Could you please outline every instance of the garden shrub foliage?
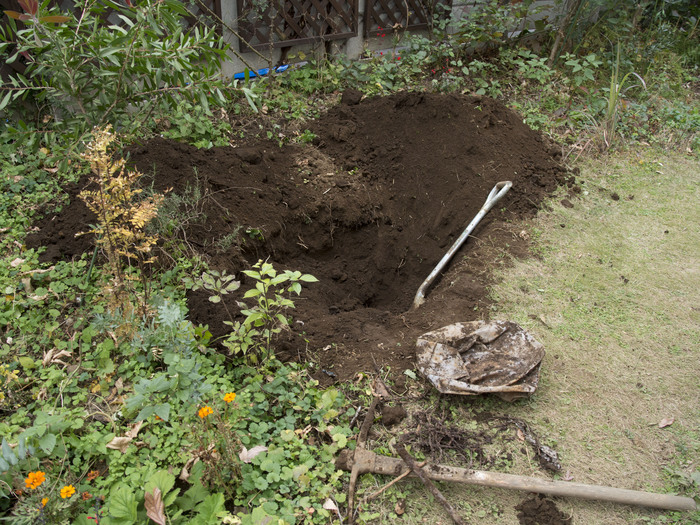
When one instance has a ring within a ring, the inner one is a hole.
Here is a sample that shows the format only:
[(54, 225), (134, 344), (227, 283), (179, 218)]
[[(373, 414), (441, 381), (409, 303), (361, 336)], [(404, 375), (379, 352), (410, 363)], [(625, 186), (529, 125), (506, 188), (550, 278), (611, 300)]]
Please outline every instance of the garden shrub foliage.
[[(223, 81), (220, 68), (222, 59), (226, 57), (226, 46), (213, 27), (198, 25), (188, 31), (183, 19), (191, 14), (179, 0), (148, 0), (122, 5), (110, 0), (82, 2), (76, 14), (59, 14), (56, 8), (47, 9), (48, 1), (38, 5), (37, 0), (22, 0), (25, 13), (8, 12), (10, 24), (3, 34), (0, 24), (0, 56), (9, 63), (24, 59), (27, 65), (26, 73), (12, 75), (0, 88), (0, 109), (22, 111), (21, 100), (30, 101), (39, 109), (32, 119), (42, 123), (43, 129), (51, 129), (54, 123), (62, 132), (75, 138), (97, 126), (112, 124), (118, 130), (134, 128), (134, 122), (142, 124), (161, 111), (176, 107), (184, 97), (208, 109), (210, 103), (225, 104), (225, 90), (236, 85)], [(111, 12), (108, 24), (102, 17)]]
[(150, 253), (157, 240), (156, 236), (147, 234), (144, 229), (147, 224), (157, 216), (157, 210), (163, 199), (163, 195), (155, 194), (139, 198), (142, 191), (137, 185), (141, 175), (138, 171), (126, 169), (124, 159), (113, 159), (108, 149), (114, 141), (111, 127), (94, 131), (92, 142), (86, 147), (84, 158), (89, 162), (93, 177), (92, 182), (96, 189), (85, 190), (79, 195), (97, 218), (97, 222), (92, 231), (95, 236), (95, 244), (104, 249), (113, 277), (113, 284), (108, 291), (108, 296), (112, 297), (118, 308), (125, 312), (130, 309), (133, 299), (138, 297), (128, 283), (128, 276), (122, 268), (123, 260), (137, 265), (143, 286), (143, 298), (135, 301), (140, 307), (141, 313), (145, 315), (148, 300), (149, 284), (145, 271), (145, 266), (154, 262), (155, 258)]

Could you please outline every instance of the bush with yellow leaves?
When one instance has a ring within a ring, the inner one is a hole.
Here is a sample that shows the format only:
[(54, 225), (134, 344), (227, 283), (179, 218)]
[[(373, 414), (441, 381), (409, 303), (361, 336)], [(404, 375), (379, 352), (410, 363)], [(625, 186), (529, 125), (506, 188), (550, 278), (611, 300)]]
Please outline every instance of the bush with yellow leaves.
[(109, 127), (94, 130), (94, 139), (87, 147), (83, 156), (90, 164), (93, 176), (92, 182), (97, 188), (93, 190), (84, 190), (80, 195), (88, 208), (97, 215), (97, 223), (92, 230), (96, 237), (96, 244), (103, 248), (113, 277), (113, 284), (110, 290), (117, 306), (125, 313), (130, 310), (130, 297), (135, 297), (134, 289), (128, 285), (133, 278), (124, 269), (124, 265), (132, 266), (134, 263), (139, 270), (143, 287), (143, 295), (140, 305), (144, 310), (148, 301), (148, 280), (143, 272), (145, 265), (153, 263), (155, 258), (152, 254), (152, 248), (157, 242), (157, 237), (146, 233), (144, 229), (147, 224), (156, 217), (163, 198), (163, 194), (142, 195), (143, 190), (137, 184), (142, 174), (136, 170), (127, 169), (123, 158), (113, 159), (109, 150), (116, 137)]

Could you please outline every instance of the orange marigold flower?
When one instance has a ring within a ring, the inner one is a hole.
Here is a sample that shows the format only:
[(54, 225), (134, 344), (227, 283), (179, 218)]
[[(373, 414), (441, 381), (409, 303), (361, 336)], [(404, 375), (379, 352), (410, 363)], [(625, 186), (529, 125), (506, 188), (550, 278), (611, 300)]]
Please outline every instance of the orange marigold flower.
[(230, 403), (234, 401), (236, 397), (236, 394), (232, 392), (231, 393), (227, 393), (223, 398), (226, 403)]
[(212, 408), (208, 406), (203, 406), (198, 412), (199, 418), (203, 419), (212, 414), (213, 412)]
[(42, 507), (45, 507), (49, 500), (49, 498), (48, 497), (44, 497), (43, 499), (42, 497), (41, 503)]
[(82, 501), (83, 500), (87, 500), (91, 498), (93, 496), (88, 492), (86, 491), (81, 494)]
[(28, 488), (33, 490), (39, 487), (45, 480), (45, 473), (41, 471), (34, 472), (30, 472), (25, 480), (25, 486)]
[(70, 498), (76, 491), (75, 487), (71, 485), (66, 485), (61, 489), (60, 494), (61, 498), (66, 499), (66, 498)]
[(98, 477), (99, 477), (100, 473), (98, 470), (90, 470), (87, 475), (87, 479), (88, 481), (92, 481)]

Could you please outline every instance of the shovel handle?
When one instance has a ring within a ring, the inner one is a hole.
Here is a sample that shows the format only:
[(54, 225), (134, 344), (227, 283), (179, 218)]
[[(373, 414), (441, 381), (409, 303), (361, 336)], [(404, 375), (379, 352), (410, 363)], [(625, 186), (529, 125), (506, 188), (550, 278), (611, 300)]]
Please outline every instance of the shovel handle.
[[(438, 481), (449, 481), (552, 495), (604, 501), (662, 509), (685, 511), (698, 511), (697, 503), (691, 498), (679, 496), (646, 492), (610, 487), (558, 481), (552, 481), (538, 478), (483, 471), (477, 471), (463, 468), (439, 465), (425, 465), (423, 470), (430, 479)], [(401, 475), (407, 468), (402, 460), (379, 455), (370, 451), (358, 449), (354, 451), (354, 457), (341, 454), (337, 466), (346, 470), (353, 465), (359, 468), (360, 474), (369, 472), (394, 476)]]

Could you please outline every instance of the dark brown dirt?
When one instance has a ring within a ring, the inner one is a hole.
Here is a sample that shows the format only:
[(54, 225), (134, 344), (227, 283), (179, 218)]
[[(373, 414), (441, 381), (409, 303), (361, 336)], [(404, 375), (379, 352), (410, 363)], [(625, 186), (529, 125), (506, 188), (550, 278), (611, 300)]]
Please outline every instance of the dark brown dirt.
[(518, 512), (517, 516), (521, 525), (571, 525), (572, 520), (557, 508), (555, 503), (551, 500), (540, 496), (536, 496), (525, 500), (515, 507)]
[[(181, 231), (191, 247), (208, 258), (212, 267), (238, 273), (260, 259), (268, 259), (279, 269), (294, 269), (315, 275), (321, 282), (307, 285), (296, 303), (294, 331), (303, 335), (289, 335), (278, 342), (278, 355), (285, 359), (312, 359), (318, 366), (318, 378), (325, 382), (350, 379), (359, 371), (373, 370), (373, 361), (396, 372), (413, 367), (415, 338), (421, 333), (453, 322), (488, 317), (486, 291), (491, 269), (510, 255), (523, 255), (527, 248), (527, 235), (516, 230), (512, 221), (535, 214), (542, 199), (560, 185), (572, 183), (560, 160), (560, 149), (522, 123), (522, 118), (492, 99), (454, 95), (406, 93), (358, 101), (353, 96), (308, 126), (317, 137), (312, 144), (279, 146), (275, 141), (259, 140), (231, 147), (202, 150), (157, 137), (131, 149), (131, 162), (141, 170), (156, 190), (172, 189), (179, 195), (198, 185), (204, 196)], [(43, 260), (66, 259), (90, 249), (90, 236), (72, 237), (92, 220), (74, 191), (71, 204), (58, 215), (48, 216), (28, 242), (30, 246), (49, 246)], [(513, 188), (483, 220), (417, 311), (409, 310), (418, 287), (483, 204), (493, 185), (502, 180), (513, 180)], [(225, 311), (201, 293), (189, 294), (190, 320), (208, 325), (215, 336), (224, 334)], [(252, 285), (241, 274), (244, 290)]]

